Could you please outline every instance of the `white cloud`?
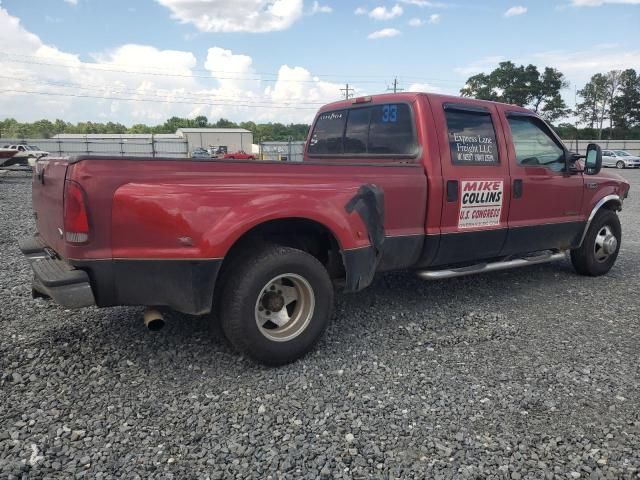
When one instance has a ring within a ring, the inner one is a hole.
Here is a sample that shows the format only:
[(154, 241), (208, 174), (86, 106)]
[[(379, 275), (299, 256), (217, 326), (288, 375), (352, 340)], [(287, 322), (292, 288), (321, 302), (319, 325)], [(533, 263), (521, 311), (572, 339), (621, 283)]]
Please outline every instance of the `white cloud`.
[(428, 23), (431, 24), (436, 24), (440, 23), (441, 19), (441, 15), (439, 14), (431, 14), (429, 17)]
[(303, 10), (303, 0), (155, 0), (160, 4), (170, 9), (173, 17), (184, 23), (193, 23), (200, 31), (211, 32), (264, 32), (284, 30), (288, 28), (302, 16)]
[(371, 40), (377, 39), (388, 38), (394, 37), (400, 35), (401, 32), (397, 29), (393, 28), (385, 28), (380, 30), (372, 32), (367, 38)]
[(532, 55), (531, 62), (538, 65), (555, 67), (564, 73), (573, 80), (579, 82), (586, 81), (595, 73), (613, 70), (623, 70), (629, 68), (640, 69), (640, 50), (628, 51), (620, 51), (616, 45), (603, 45), (597, 45), (590, 50), (572, 52), (561, 50), (537, 53)]
[(354, 12), (355, 15), (365, 15), (369, 12), (363, 7), (359, 7), (355, 9)]
[(62, 118), (68, 121), (110, 121), (126, 123), (160, 123), (172, 116), (192, 117), (201, 114), (213, 119), (223, 117), (238, 121), (259, 121), (309, 122), (320, 105), (340, 98), (341, 84), (320, 80), (303, 67), (283, 65), (271, 78), (254, 72), (252, 58), (223, 48), (210, 47), (202, 64), (190, 51), (162, 50), (146, 45), (122, 45), (96, 55), (89, 61), (82, 61), (78, 56), (48, 45), (21, 25), (19, 20), (0, 6), (0, 43), (5, 53), (0, 60), (0, 111), (3, 117), (14, 117), (21, 121)]
[(586, 6), (590, 7), (594, 7), (601, 6), (607, 4), (621, 4), (636, 5), (640, 5), (640, 0), (571, 0), (571, 6), (581, 7)]
[(384, 6), (380, 6), (373, 9), (368, 13), (370, 17), (376, 20), (388, 20), (403, 15), (403, 9), (400, 5), (396, 4), (392, 8), (388, 9)]
[(501, 56), (488, 56), (473, 62), (465, 67), (458, 67), (454, 68), (454, 71), (459, 74), (465, 76), (469, 76), (474, 75), (478, 73), (490, 71), (497, 67), (498, 63), (499, 63), (505, 60), (505, 58)]
[(427, 0), (400, 0), (400, 2), (405, 4), (412, 5), (420, 7), (443, 8), (449, 6), (445, 3), (439, 2), (434, 2)]
[(418, 18), (412, 18), (408, 21), (408, 25), (412, 27), (419, 27), (423, 25), (424, 25), (424, 21), (422, 19)]
[(520, 6), (514, 6), (510, 8), (504, 13), (505, 18), (522, 15), (526, 13), (528, 9), (526, 8), (528, 7)]
[(63, 0), (67, 3), (71, 5), (77, 5), (78, 1), (79, 0)]
[(320, 5), (320, 4), (317, 0), (315, 1), (314, 1), (312, 5), (311, 14), (322, 13), (331, 13), (333, 12), (333, 8), (327, 5)]
[(440, 93), (442, 92), (442, 88), (428, 83), (413, 83), (408, 86), (408, 91), (413, 92), (423, 92)]

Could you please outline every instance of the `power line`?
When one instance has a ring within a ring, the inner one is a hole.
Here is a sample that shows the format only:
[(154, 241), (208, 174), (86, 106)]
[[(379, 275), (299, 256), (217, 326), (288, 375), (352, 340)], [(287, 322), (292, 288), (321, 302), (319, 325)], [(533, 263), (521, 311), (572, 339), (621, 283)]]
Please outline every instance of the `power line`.
[[(120, 87), (110, 92), (115, 94), (122, 93), (149, 96), (161, 98), (191, 100), (206, 97), (214, 98), (217, 101), (228, 101), (232, 102), (240, 100), (247, 102), (254, 99), (251, 97), (223, 97), (204, 93), (199, 95), (192, 94), (183, 96), (165, 95), (141, 92), (139, 90), (131, 88)], [(85, 84), (81, 85), (72, 83), (62, 82), (54, 82), (36, 79), (24, 79), (19, 77), (15, 77), (0, 75), (0, 79), (5, 79), (41, 85), (46, 85), (63, 88), (70, 88), (101, 92), (111, 89), (103, 85), (91, 84)], [(290, 101), (284, 100), (278, 103), (302, 105), (323, 105), (327, 102), (318, 102)], [(276, 101), (265, 97), (254, 97), (259, 101), (251, 103), (256, 105), (261, 104), (269, 105)], [(92, 85), (94, 88), (84, 85)]]
[[(122, 71), (125, 73), (137, 73), (144, 74), (148, 73), (161, 74), (164, 72), (171, 75), (176, 75), (173, 71), (165, 68), (151, 67), (147, 67), (143, 70), (137, 69), (135, 72), (130, 69), (130, 65), (122, 64), (115, 64), (103, 65), (95, 63), (84, 63), (79, 64), (61, 63), (59, 62), (54, 64), (50, 63), (46, 63), (46, 65), (51, 65), (72, 68), (95, 68), (100, 70), (113, 71)], [(334, 74), (336, 73), (313, 73), (313, 77), (333, 77), (337, 79), (343, 78), (346, 76), (352, 79), (382, 79), (387, 78), (387, 75), (379, 74), (358, 75), (346, 73)], [(3, 55), (17, 58), (17, 60), (8, 60), (17, 63), (26, 63), (23, 58), (30, 58), (42, 61), (43, 57), (40, 56), (14, 53), (4, 51), (0, 51), (0, 55)], [(280, 72), (253, 72), (249, 73), (242, 71), (215, 70), (213, 73), (252, 75), (262, 75), (278, 77)], [(442, 79), (422, 77), (408, 77), (402, 76), (407, 80), (453, 83), (459, 84), (462, 80), (450, 79)], [(190, 71), (207, 73), (203, 78), (211, 78), (211, 70), (203, 68), (189, 68)], [(120, 68), (128, 70), (105, 70), (110, 67)], [(41, 62), (31, 62), (29, 63), (44, 64)], [(151, 70), (155, 72), (147, 72)]]
[[(241, 80), (263, 82), (308, 83), (318, 83), (316, 79), (306, 80), (271, 78), (262, 78), (257, 75), (266, 75), (278, 77), (279, 73), (257, 72), (244, 72), (212, 71), (204, 69), (189, 69), (193, 71), (207, 72), (207, 75), (186, 74), (170, 73), (165, 70), (155, 69), (157, 71), (152, 71), (136, 69), (132, 69), (125, 65), (119, 64), (120, 69), (107, 65), (82, 63), (76, 64), (35, 61), (26, 60), (21, 57), (29, 57), (39, 59), (42, 57), (24, 55), (19, 58), (6, 58), (2, 60), (11, 63), (57, 67), (61, 68), (84, 69), (134, 75), (146, 75), (163, 77), (186, 78), (196, 78), (212, 80)], [(422, 77), (411, 77), (411, 80), (438, 83), (461, 84), (462, 80), (446, 79), (441, 79)], [(376, 84), (382, 83), (379, 80), (371, 80), (374, 78), (384, 78), (384, 76), (378, 75), (368, 75), (366, 76), (357, 77), (357, 83)], [(340, 77), (344, 78), (345, 75), (327, 74), (312, 74), (313, 77), (337, 77), (335, 81)], [(243, 74), (240, 76), (211, 76), (218, 73), (234, 73)], [(12, 55), (0, 51), (1, 55)]]
[(258, 108), (283, 109), (300, 110), (310, 110), (317, 111), (316, 107), (302, 107), (275, 105), (267, 105), (245, 104), (239, 103), (233, 104), (212, 102), (184, 101), (163, 100), (143, 98), (132, 98), (116, 97), (93, 95), (84, 95), (64, 93), (48, 92), (21, 90), (15, 89), (3, 89), (3, 93), (9, 93), (30, 94), (48, 96), (57, 96), (83, 98), (90, 98), (108, 100), (139, 102), (159, 102), (173, 104), (201, 105), (212, 106), (228, 106)]

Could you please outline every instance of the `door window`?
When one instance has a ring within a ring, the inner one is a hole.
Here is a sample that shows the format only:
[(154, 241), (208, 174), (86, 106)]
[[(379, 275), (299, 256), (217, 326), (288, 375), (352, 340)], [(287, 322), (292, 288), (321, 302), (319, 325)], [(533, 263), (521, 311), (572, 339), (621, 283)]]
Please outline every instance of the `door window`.
[(489, 111), (479, 110), (472, 110), (458, 109), (454, 106), (446, 106), (445, 114), (447, 123), (449, 144), (451, 153), (451, 162), (457, 165), (495, 165), (499, 163), (496, 135), (492, 119)]
[(564, 150), (552, 137), (543, 123), (538, 119), (534, 117), (524, 116), (508, 116), (508, 122), (510, 127), (515, 150), (517, 163), (526, 166), (544, 166), (556, 171), (561, 171), (565, 168), (564, 155)]

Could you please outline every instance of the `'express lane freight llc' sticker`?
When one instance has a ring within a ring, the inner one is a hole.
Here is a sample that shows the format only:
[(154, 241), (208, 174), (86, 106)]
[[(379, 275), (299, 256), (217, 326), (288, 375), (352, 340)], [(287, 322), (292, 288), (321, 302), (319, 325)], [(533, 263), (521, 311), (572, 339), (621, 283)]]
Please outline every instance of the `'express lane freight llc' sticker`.
[(475, 180), (473, 181), (462, 181), (461, 200), (458, 227), (460, 229), (481, 227), (499, 225), (500, 221), (503, 198), (503, 180)]

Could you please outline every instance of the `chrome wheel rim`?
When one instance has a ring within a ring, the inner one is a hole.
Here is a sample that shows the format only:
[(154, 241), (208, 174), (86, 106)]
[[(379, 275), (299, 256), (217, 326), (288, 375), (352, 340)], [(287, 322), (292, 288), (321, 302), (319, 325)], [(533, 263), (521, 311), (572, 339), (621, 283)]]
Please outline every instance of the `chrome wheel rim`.
[(608, 260), (608, 259), (617, 249), (618, 241), (611, 229), (608, 225), (604, 225), (598, 232), (595, 239), (594, 254), (596, 261), (602, 263)]
[(312, 288), (308, 281), (299, 275), (291, 273), (287, 273), (274, 277), (262, 288), (255, 305), (254, 314), (257, 326), (262, 335), (270, 340), (281, 342), (288, 341), (298, 336), (307, 328), (313, 315), (315, 306), (315, 296)]
[(617, 162), (616, 166), (617, 166), (618, 169), (624, 169), (625, 166), (623, 162)]

